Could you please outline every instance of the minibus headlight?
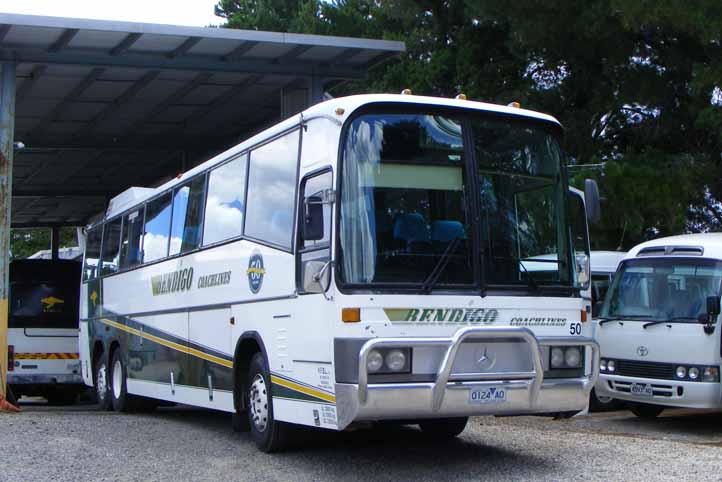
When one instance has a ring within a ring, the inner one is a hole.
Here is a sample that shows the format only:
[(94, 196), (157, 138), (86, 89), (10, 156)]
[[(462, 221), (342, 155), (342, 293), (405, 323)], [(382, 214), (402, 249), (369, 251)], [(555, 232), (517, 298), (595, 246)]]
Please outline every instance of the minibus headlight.
[(702, 381), (709, 382), (719, 382), (720, 378), (719, 377), (719, 367), (705, 367), (702, 376)]
[(565, 355), (564, 357), (566, 366), (571, 368), (575, 368), (580, 366), (581, 360), (581, 354), (579, 349), (575, 347), (570, 347), (565, 350)]
[(690, 367), (688, 371), (688, 377), (692, 380), (697, 380), (699, 376), (699, 369), (696, 367)]
[(373, 373), (378, 371), (382, 368), (384, 359), (380, 352), (376, 350), (373, 350), (368, 353), (367, 358), (367, 368), (368, 372)]
[(613, 360), (609, 360), (607, 363), (607, 369), (610, 373), (615, 371), (616, 367), (616, 362)]
[(687, 371), (685, 367), (683, 366), (678, 366), (676, 369), (676, 377), (680, 379), (684, 379), (686, 377)]
[(600, 371), (606, 371), (607, 369), (607, 362), (605, 359), (601, 359), (600, 362), (600, 367), (599, 365)]
[(564, 350), (560, 347), (554, 347), (551, 351), (550, 362), (551, 368), (562, 368), (564, 365)]
[(406, 365), (406, 356), (400, 349), (395, 349), (390, 351), (386, 354), (385, 359), (386, 367), (390, 370), (394, 372), (398, 372), (404, 369)]

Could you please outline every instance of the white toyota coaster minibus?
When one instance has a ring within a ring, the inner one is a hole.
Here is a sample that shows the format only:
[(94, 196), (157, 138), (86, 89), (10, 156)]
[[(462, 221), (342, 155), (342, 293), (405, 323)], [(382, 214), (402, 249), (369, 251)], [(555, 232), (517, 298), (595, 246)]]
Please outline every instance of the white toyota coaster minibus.
[[(261, 133), (155, 189), (133, 188), (112, 200), (102, 220), (88, 226), (81, 296), (81, 353), (84, 381), (96, 388), (101, 407), (124, 411), (166, 400), (231, 412), (236, 428), (249, 431), (261, 450), (282, 449), (292, 423), (342, 431), (353, 423), (386, 420), (414, 423), (439, 437), (458, 435), (471, 415), (577, 412), (585, 409), (598, 372), (598, 346), (592, 339), (590, 299), (579, 294), (589, 288), (589, 250), (574, 251), (567, 176), (560, 147), (561, 127), (553, 117), (515, 107), (409, 95), (364, 95), (334, 99), (317, 105)], [(598, 206), (597, 190), (590, 188), (586, 206)], [(527, 269), (525, 261), (546, 266)]]
[(597, 394), (629, 402), (631, 410), (640, 417), (656, 417), (667, 407), (718, 408), (722, 406), (722, 393), (720, 389), (721, 330), (717, 321), (720, 310), (720, 291), (722, 280), (722, 234), (695, 234), (662, 238), (641, 244), (632, 249), (621, 264), (608, 292), (597, 323), (596, 336), (601, 348), (600, 376), (595, 388)]

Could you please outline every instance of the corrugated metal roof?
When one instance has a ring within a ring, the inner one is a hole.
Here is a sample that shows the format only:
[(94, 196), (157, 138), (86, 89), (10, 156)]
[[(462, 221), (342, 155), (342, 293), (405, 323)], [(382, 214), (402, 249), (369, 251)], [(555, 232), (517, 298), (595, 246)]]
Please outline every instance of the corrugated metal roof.
[(109, 198), (130, 186), (152, 184), (200, 162), (282, 118), (282, 95), (307, 104), (320, 100), (325, 85), (364, 78), (369, 68), (405, 50), (403, 42), (268, 32), (7, 14), (0, 13), (0, 61), (17, 63), (17, 80), (15, 140), (23, 142), (27, 148), (16, 152), (13, 189), (13, 225), (84, 224), (91, 215), (103, 210)]

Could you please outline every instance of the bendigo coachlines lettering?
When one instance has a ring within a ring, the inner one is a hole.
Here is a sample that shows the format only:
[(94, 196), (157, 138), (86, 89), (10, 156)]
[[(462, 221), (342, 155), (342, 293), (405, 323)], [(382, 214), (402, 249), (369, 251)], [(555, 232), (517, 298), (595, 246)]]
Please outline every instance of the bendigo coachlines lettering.
[(193, 268), (191, 267), (172, 272), (154, 276), (151, 278), (152, 290), (153, 296), (161, 295), (179, 291), (189, 290), (192, 286), (193, 274)]
[(492, 323), (498, 318), (498, 311), (495, 309), (487, 309), (479, 308), (477, 309), (410, 309), (404, 321), (407, 322), (425, 322), (432, 323), (436, 322), (451, 323)]

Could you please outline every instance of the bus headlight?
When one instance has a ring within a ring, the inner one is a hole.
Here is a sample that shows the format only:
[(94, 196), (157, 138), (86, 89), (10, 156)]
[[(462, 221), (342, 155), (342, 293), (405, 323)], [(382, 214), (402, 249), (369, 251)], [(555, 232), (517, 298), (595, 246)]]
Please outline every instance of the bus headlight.
[(564, 357), (565, 363), (567, 367), (575, 367), (573, 368), (579, 367), (581, 360), (581, 354), (579, 349), (575, 347), (566, 349)]
[(699, 376), (699, 369), (696, 367), (690, 367), (688, 371), (688, 377), (692, 380), (697, 380)]
[(599, 367), (600, 371), (607, 371), (607, 360), (601, 358)]
[(386, 354), (385, 359), (386, 367), (390, 370), (394, 372), (398, 372), (404, 369), (406, 365), (406, 356), (400, 349), (395, 349), (390, 351)]
[(616, 362), (613, 360), (609, 360), (607, 363), (607, 369), (610, 373), (615, 371), (616, 367)]
[(559, 346), (551, 348), (549, 364), (551, 369), (561, 369), (580, 368), (582, 365), (582, 347), (578, 346), (570, 346), (564, 347)]
[(551, 351), (551, 355), (550, 362), (551, 368), (559, 368), (563, 367), (564, 359), (564, 352), (562, 348), (558, 347), (554, 347)]
[(685, 367), (683, 366), (678, 366), (676, 369), (676, 377), (680, 379), (684, 379), (686, 377), (687, 371)]
[(380, 352), (376, 350), (373, 350), (367, 354), (367, 368), (368, 372), (373, 373), (378, 371), (382, 368), (384, 359)]

